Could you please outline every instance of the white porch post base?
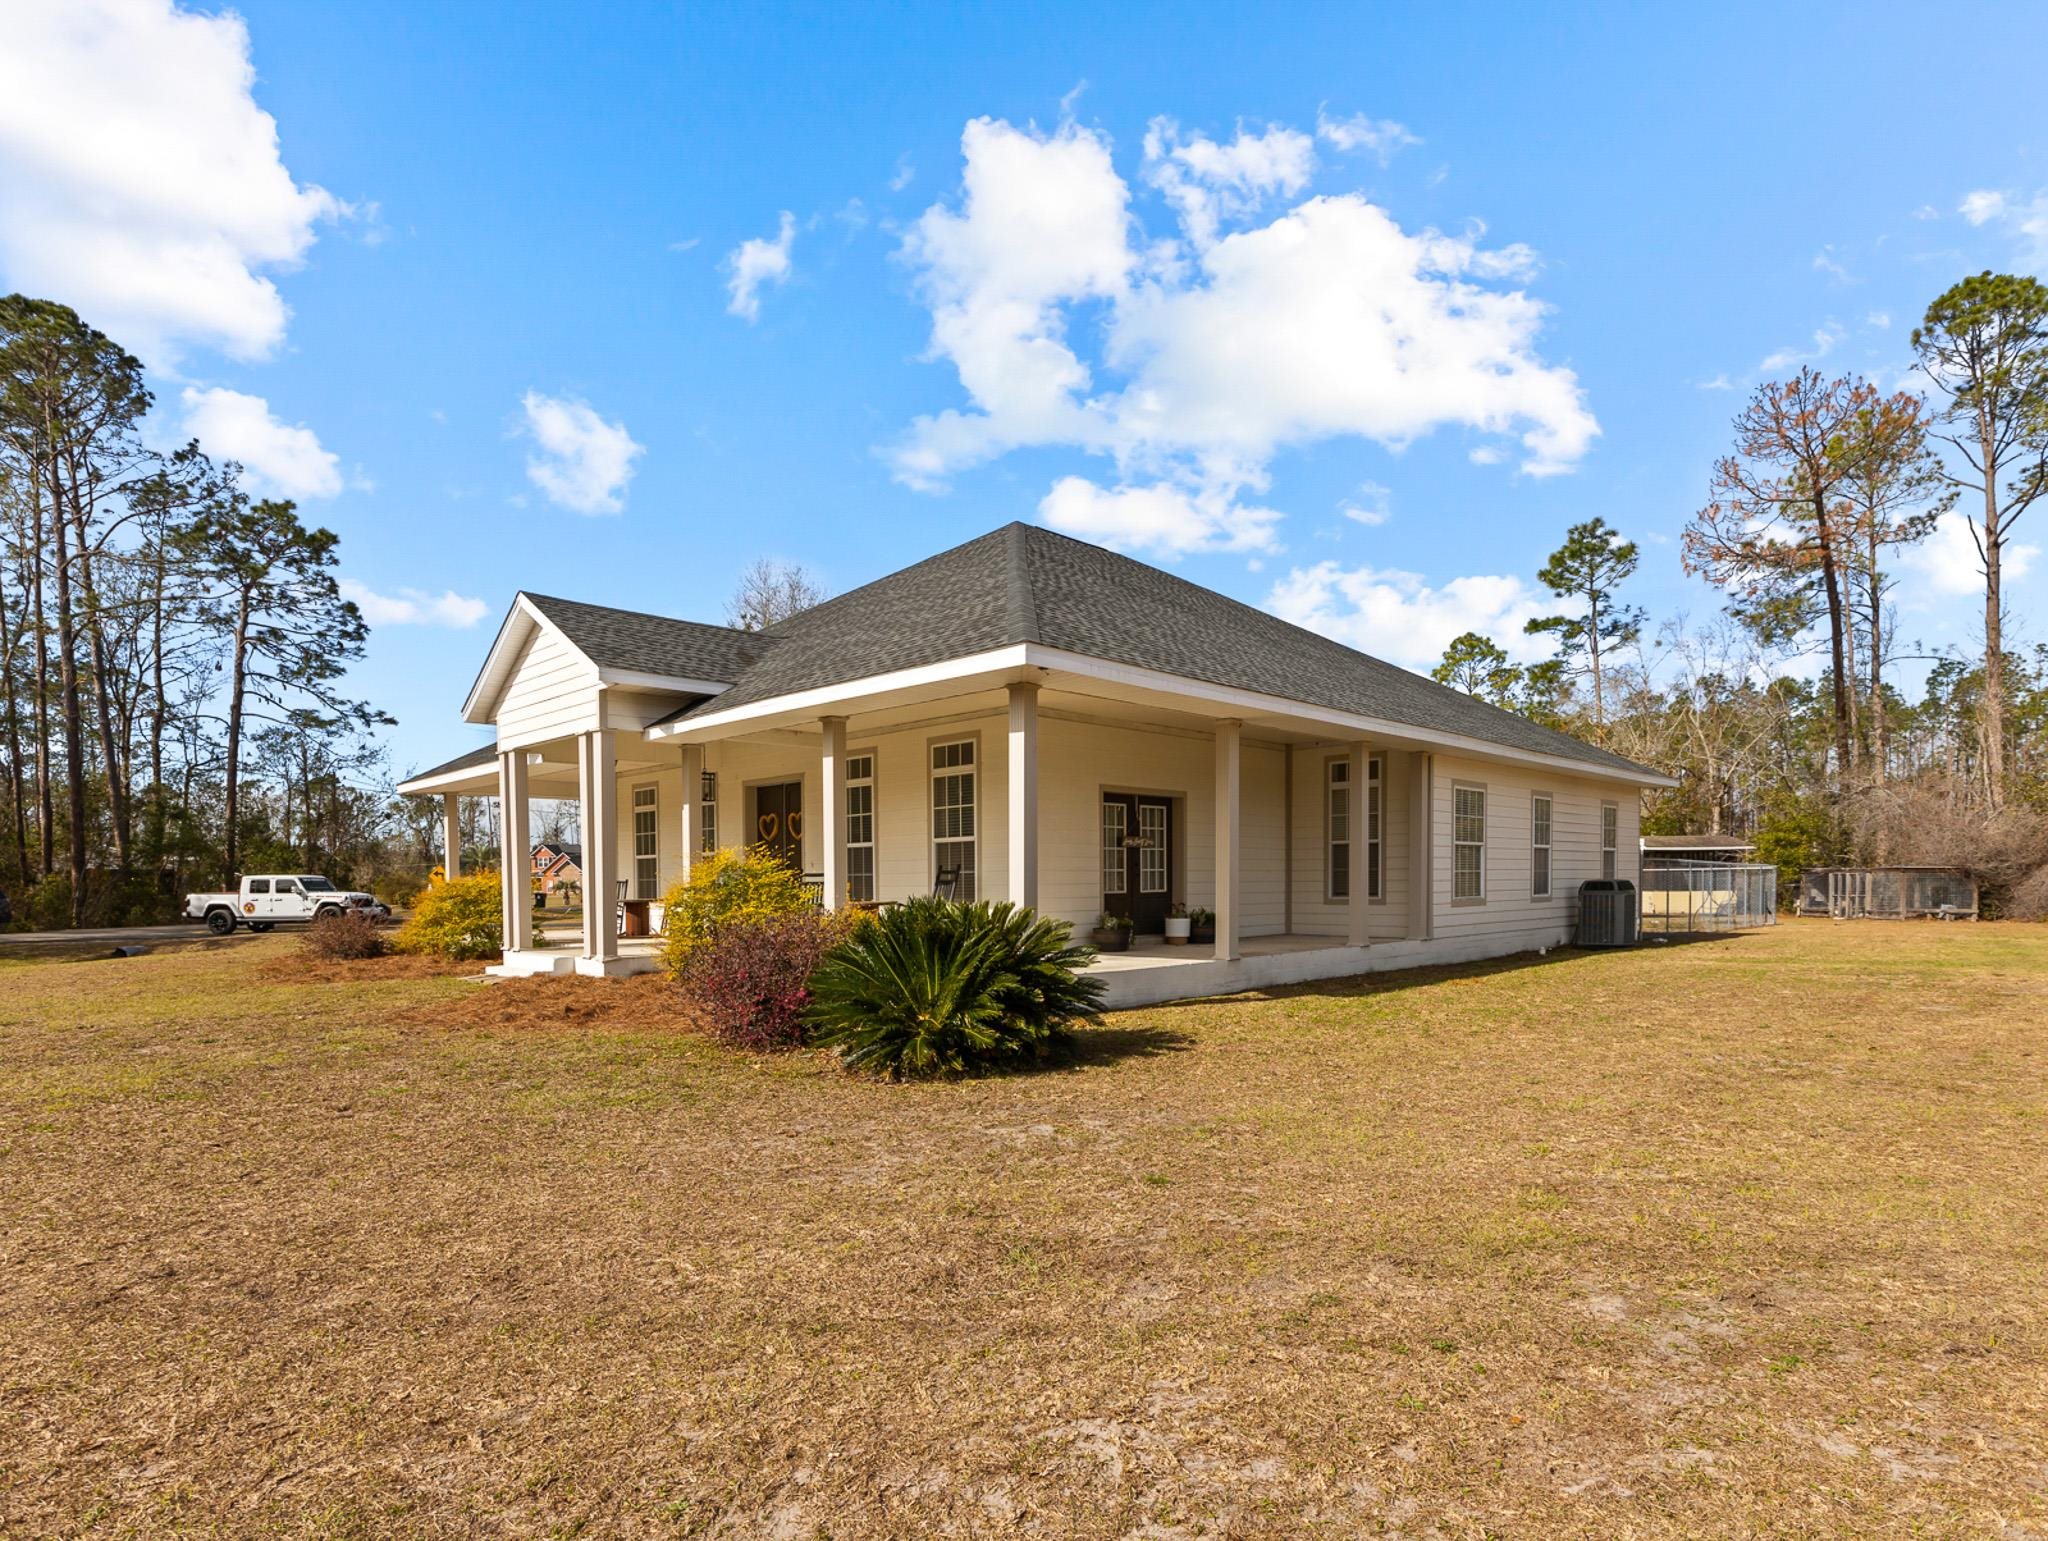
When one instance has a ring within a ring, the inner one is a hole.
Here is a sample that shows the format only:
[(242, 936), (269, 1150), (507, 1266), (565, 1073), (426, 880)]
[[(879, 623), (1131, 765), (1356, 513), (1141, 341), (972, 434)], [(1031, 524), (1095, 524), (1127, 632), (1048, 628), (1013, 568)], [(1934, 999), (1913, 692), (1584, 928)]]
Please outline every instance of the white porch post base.
[(1215, 930), (1214, 959), (1223, 962), (1240, 957), (1240, 870), (1241, 725), (1236, 720), (1218, 723), (1215, 732), (1214, 816), (1215, 826)]

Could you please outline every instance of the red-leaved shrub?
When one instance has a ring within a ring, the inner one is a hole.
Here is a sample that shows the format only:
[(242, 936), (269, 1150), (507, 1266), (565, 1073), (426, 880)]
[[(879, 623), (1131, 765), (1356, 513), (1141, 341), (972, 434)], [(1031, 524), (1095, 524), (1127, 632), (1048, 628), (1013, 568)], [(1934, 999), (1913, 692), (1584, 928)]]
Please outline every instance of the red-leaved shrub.
[(802, 1045), (805, 1034), (803, 1014), (810, 1001), (807, 980), (827, 951), (847, 936), (858, 920), (848, 915), (815, 911), (728, 922), (692, 948), (680, 968), (680, 982), (696, 1008), (702, 1025), (727, 1045), (753, 1051), (792, 1049)]

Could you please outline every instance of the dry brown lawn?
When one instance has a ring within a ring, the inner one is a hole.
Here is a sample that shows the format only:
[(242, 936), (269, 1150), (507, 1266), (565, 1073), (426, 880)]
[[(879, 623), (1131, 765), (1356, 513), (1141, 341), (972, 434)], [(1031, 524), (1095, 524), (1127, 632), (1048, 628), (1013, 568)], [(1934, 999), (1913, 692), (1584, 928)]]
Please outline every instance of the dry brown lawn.
[(297, 971), (289, 938), (110, 962), (0, 965), (0, 1532), (9, 1535), (1406, 1536), (2048, 1535), (2048, 929), (1805, 923), (1713, 942), (1394, 976), (1119, 1015), (1063, 1070), (960, 1084), (896, 1086), (850, 1080), (816, 1057), (748, 1060), (680, 1031), (664, 986), (583, 981), (486, 987), (384, 964)]

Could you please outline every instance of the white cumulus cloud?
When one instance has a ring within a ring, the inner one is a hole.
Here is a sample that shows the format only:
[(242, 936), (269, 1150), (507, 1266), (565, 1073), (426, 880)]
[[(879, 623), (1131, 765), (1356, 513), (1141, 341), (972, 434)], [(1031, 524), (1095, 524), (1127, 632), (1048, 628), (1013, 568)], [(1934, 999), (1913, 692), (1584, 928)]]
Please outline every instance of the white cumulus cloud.
[(1238, 505), (1226, 492), (1161, 483), (1106, 489), (1083, 477), (1069, 475), (1058, 480), (1040, 503), (1040, 516), (1049, 527), (1084, 538), (1174, 556), (1196, 551), (1270, 549), (1274, 544), (1272, 531), (1282, 516), (1276, 510)]
[(1404, 125), (1391, 119), (1374, 120), (1362, 112), (1337, 120), (1318, 110), (1317, 136), (1341, 152), (1366, 151), (1374, 155), (1383, 167), (1399, 149), (1424, 143)]
[(785, 210), (780, 216), (778, 235), (773, 238), (751, 238), (742, 242), (727, 258), (728, 312), (751, 322), (757, 320), (760, 312), (760, 290), (763, 285), (782, 285), (793, 272), (792, 250), (796, 227), (793, 215)]
[(227, 389), (186, 387), (181, 393), (185, 434), (196, 439), (212, 459), (238, 461), (245, 469), (254, 490), (291, 499), (326, 498), (338, 495), (345, 486), (338, 456), (324, 448), (312, 428), (278, 421), (264, 398)]
[(1422, 670), (1437, 664), (1450, 641), (1469, 630), (1487, 635), (1518, 661), (1533, 662), (1549, 655), (1548, 639), (1524, 636), (1526, 621), (1550, 612), (1544, 597), (1518, 576), (1460, 576), (1436, 587), (1416, 573), (1365, 566), (1348, 569), (1331, 560), (1292, 570), (1271, 589), (1265, 607), (1286, 620), (1376, 656)]
[[(1308, 197), (1261, 223), (1261, 202), (1303, 194), (1314, 159), (1308, 136), (1277, 128), (1219, 143), (1158, 120), (1147, 138), (1145, 171), (1179, 215), (1182, 239), (1146, 236), (1103, 134), (1068, 123), (1050, 133), (979, 118), (963, 132), (963, 195), (957, 207), (933, 205), (902, 247), (933, 320), (930, 356), (953, 364), (968, 403), (915, 420), (889, 454), (899, 480), (929, 491), (957, 472), (1020, 447), (1066, 446), (1114, 461), (1113, 491), (1058, 499), (1076, 534), (1093, 510), (1100, 538), (1163, 552), (1269, 547), (1276, 514), (1255, 502), (1280, 451), (1349, 435), (1397, 449), (1443, 426), (1519, 442), (1522, 472), (1542, 476), (1570, 470), (1600, 432), (1572, 372), (1537, 355), (1547, 306), (1502, 281), (1527, 277), (1535, 263), (1527, 247), (1483, 248), (1481, 227), (1462, 235), (1407, 230), (1360, 194)], [(1131, 518), (1130, 492), (1153, 487), (1202, 511), (1200, 545), (1155, 534), (1152, 520)]]
[[(1961, 511), (1952, 511), (1940, 517), (1932, 534), (1921, 544), (1907, 549), (1906, 561), (1936, 593), (1946, 596), (1981, 596), (1985, 590), (1983, 559), (1970, 521)], [(2040, 553), (2039, 546), (2008, 541), (2001, 553), (2001, 580), (2007, 584), (2025, 576)]]
[(1995, 225), (2017, 241), (2032, 263), (2048, 265), (2048, 190), (2038, 191), (2029, 198), (1998, 190), (1980, 189), (1966, 195), (1957, 210), (1971, 226)]
[(343, 578), (338, 584), (342, 597), (355, 603), (371, 625), (422, 625), (461, 629), (472, 627), (486, 615), (488, 606), (479, 598), (461, 596), (450, 588), (437, 596), (411, 588), (400, 588), (395, 595), (380, 594), (355, 579)]
[(1272, 195), (1292, 196), (1305, 188), (1316, 167), (1313, 139), (1299, 131), (1276, 126), (1252, 136), (1240, 128), (1233, 140), (1221, 144), (1201, 134), (1185, 136), (1172, 118), (1154, 118), (1143, 141), (1146, 176), (1175, 209), (1188, 239), (1199, 248), (1212, 244), (1222, 223), (1249, 217)]
[(289, 311), (269, 274), (300, 263), (320, 222), (347, 212), (329, 192), (296, 181), (281, 159), (276, 122), (256, 104), (247, 27), (231, 9), (209, 14), (181, 9), (169, 0), (29, 0), (7, 7), (7, 37), (0, 49), (0, 269), (12, 288), (57, 299), (152, 364), (172, 367), (182, 346), (208, 345), (245, 360), (268, 356), (284, 338)]
[(537, 448), (527, 461), (527, 476), (553, 503), (583, 514), (615, 513), (623, 508), (625, 490), (645, 447), (634, 441), (622, 422), (607, 422), (585, 402), (528, 391), (522, 399), (525, 432)]

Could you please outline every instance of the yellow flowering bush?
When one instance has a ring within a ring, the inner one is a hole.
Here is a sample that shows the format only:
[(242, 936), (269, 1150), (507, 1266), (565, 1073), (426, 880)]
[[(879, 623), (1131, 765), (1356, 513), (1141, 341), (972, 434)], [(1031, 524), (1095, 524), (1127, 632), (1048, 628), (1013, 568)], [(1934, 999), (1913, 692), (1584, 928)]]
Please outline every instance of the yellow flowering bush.
[(798, 873), (763, 847), (740, 850), (723, 849), (695, 861), (690, 878), (670, 889), (663, 901), (664, 968), (673, 977), (681, 980), (694, 954), (709, 946), (721, 929), (772, 922), (789, 916), (819, 913), (816, 898), (805, 891)]
[(495, 957), (501, 952), (502, 904), (499, 876), (496, 872), (479, 872), (436, 883), (421, 892), (410, 915), (394, 941), (400, 952), (434, 954), (462, 961)]

